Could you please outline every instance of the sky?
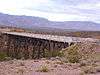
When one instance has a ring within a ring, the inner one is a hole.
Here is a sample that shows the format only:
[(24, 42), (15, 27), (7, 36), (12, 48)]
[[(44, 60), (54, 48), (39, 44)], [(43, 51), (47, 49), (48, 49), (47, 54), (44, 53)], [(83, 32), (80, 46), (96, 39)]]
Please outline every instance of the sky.
[(52, 21), (90, 21), (99, 22), (100, 24), (100, 0), (0, 0), (0, 12), (3, 13), (14, 15), (22, 15), (33, 16), (42, 17)]

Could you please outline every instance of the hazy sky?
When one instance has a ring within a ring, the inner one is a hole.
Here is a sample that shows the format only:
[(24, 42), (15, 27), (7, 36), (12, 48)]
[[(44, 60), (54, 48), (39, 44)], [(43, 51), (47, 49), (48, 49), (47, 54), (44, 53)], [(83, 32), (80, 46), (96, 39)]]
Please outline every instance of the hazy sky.
[(100, 22), (100, 0), (0, 0), (0, 12), (11, 14), (17, 15), (21, 15), (36, 16), (47, 18), (47, 19), (55, 21), (73, 21), (71, 20), (78, 21), (91, 21)]

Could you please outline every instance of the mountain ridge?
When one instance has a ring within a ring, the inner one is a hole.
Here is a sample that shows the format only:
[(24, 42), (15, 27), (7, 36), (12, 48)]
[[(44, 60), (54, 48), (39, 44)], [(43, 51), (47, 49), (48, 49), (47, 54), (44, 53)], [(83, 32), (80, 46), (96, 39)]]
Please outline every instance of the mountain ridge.
[(10, 26), (15, 27), (23, 28), (34, 29), (34, 27), (40, 27), (44, 28), (42, 27), (46, 28), (44, 27), (51, 28), (66, 29), (72, 29), (79, 30), (94, 31), (100, 31), (100, 24), (98, 23), (93, 22), (89, 21), (62, 21), (64, 22), (58, 21), (60, 22), (56, 21), (50, 21), (47, 19), (39, 17), (29, 16), (21, 15), (23, 16), (15, 15), (11, 15), (0, 13), (0, 25)]

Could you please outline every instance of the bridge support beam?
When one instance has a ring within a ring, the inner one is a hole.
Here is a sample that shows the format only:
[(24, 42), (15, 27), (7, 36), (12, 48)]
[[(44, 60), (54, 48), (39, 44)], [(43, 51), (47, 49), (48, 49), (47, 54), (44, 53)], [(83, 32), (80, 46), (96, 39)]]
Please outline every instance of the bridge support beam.
[(10, 35), (6, 34), (0, 34), (0, 53), (1, 51), (1, 50), (6, 52), (8, 56), (15, 58), (20, 58), (24, 57), (26, 59), (31, 58), (29, 59), (35, 58), (33, 59), (37, 58), (40, 59), (38, 58), (46, 57), (46, 50), (49, 52), (53, 52), (58, 50), (58, 51), (62, 49), (63, 48), (65, 48), (71, 45), (73, 43), (61, 42), (49, 40), (40, 39), (28, 37), (14, 35), (8, 34)]

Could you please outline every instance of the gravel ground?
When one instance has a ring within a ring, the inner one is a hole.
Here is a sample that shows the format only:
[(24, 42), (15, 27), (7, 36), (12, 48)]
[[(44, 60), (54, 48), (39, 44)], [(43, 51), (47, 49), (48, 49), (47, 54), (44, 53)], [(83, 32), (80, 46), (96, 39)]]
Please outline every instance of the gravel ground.
[[(60, 63), (60, 61), (56, 61), (44, 60), (22, 60), (24, 61), (20, 60), (11, 60), (13, 61), (1, 62), (0, 65), (0, 75), (67, 75), (65, 74), (70, 75), (79, 75), (80, 71), (79, 69), (74, 69), (66, 64), (64, 63)], [(49, 71), (47, 72), (40, 72), (37, 70), (41, 69), (42, 66), (46, 66), (47, 67)]]
[[(83, 74), (79, 66), (81, 64), (75, 63), (77, 64), (65, 63), (64, 63), (60, 61), (55, 59), (56, 60), (52, 60), (42, 59), (40, 60), (12, 60), (8, 61), (0, 62), (0, 75), (83, 75)], [(40, 72), (44, 69), (40, 67), (44, 67), (45, 65), (47, 72)], [(100, 75), (100, 73), (95, 73), (97, 74), (87, 74), (90, 75)]]

